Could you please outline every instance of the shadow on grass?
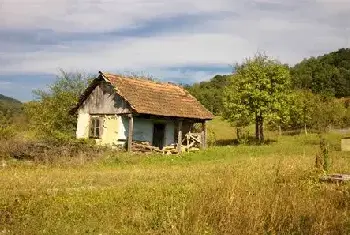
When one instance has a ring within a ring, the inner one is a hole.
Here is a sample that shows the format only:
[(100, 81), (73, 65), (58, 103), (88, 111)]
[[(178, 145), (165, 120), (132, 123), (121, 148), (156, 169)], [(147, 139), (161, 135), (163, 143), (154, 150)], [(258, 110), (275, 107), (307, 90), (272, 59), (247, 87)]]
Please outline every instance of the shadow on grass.
[(239, 141), (238, 139), (224, 139), (215, 141), (213, 145), (216, 146), (236, 146), (241, 145), (256, 146), (265, 145), (269, 145), (278, 141), (271, 139), (267, 139), (263, 142), (260, 142), (253, 137), (249, 137), (249, 138)]
[(302, 131), (300, 130), (293, 130), (289, 131), (283, 131), (283, 135), (288, 136), (297, 136), (302, 134)]

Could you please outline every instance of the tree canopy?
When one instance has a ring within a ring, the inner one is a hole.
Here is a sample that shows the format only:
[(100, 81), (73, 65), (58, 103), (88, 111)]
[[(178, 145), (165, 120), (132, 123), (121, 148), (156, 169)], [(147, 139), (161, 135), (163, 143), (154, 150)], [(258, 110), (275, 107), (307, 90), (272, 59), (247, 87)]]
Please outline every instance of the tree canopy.
[(313, 93), (338, 97), (345, 97), (350, 96), (350, 48), (345, 49), (343, 48), (337, 51), (317, 57), (312, 57), (308, 59), (305, 59), (291, 68), (292, 82), (295, 89), (302, 89), (311, 90)]
[(19, 101), (13, 98), (5, 96), (0, 94), (0, 124), (7, 124), (12, 123), (12, 122), (16, 115), (19, 115), (22, 111), (22, 103)]
[(256, 138), (260, 141), (264, 141), (264, 121), (282, 122), (287, 104), (290, 88), (290, 77), (289, 70), (285, 65), (262, 54), (258, 54), (253, 58), (248, 58), (241, 64), (235, 65), (235, 73), (230, 78), (230, 83), (225, 89), (223, 98), (224, 112), (224, 117), (233, 123), (237, 126), (246, 126), (253, 122), (256, 124)]
[(82, 73), (68, 73), (61, 70), (59, 75), (57, 77), (56, 81), (45, 90), (36, 90), (33, 92), (37, 100), (26, 103), (24, 109), (26, 114), (29, 119), (29, 123), (31, 127), (40, 133), (52, 136), (74, 136), (73, 132), (76, 128), (76, 117), (69, 114), (69, 110), (77, 103), (78, 99), (87, 86), (88, 84), (88, 80)]
[(224, 89), (229, 83), (229, 79), (230, 75), (217, 75), (210, 80), (211, 81), (206, 81), (198, 83), (194, 83), (193, 85), (185, 85), (185, 88), (194, 96), (211, 112), (216, 115), (221, 115), (223, 108), (223, 93)]

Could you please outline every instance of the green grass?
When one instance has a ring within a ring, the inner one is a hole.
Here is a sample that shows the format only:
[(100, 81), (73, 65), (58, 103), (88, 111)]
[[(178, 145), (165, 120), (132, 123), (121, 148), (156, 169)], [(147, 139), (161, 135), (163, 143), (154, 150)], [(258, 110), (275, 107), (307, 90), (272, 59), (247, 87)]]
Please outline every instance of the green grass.
[[(316, 135), (307, 136), (283, 136), (269, 145), (212, 147), (205, 151), (174, 156), (156, 155), (152, 156), (120, 154), (106, 156), (90, 162), (60, 163), (50, 165), (8, 161), (6, 167), (0, 168), (0, 233), (10, 234), (197, 234), (350, 234), (350, 185), (336, 185), (318, 182), (319, 173), (314, 169), (315, 155), (319, 149), (318, 145), (319, 141)], [(350, 173), (350, 154), (340, 151), (340, 135), (329, 133), (326, 137), (330, 145), (330, 155), (332, 162), (330, 172)], [(230, 127), (214, 119), (214, 127), (218, 133), (228, 131)], [(224, 139), (234, 138), (234, 131), (231, 135), (227, 134)]]
[(214, 133), (216, 140), (231, 140), (236, 138), (236, 132), (235, 128), (231, 126), (228, 122), (224, 120), (220, 117), (215, 117), (214, 119), (209, 122), (208, 123), (208, 129), (210, 133)]

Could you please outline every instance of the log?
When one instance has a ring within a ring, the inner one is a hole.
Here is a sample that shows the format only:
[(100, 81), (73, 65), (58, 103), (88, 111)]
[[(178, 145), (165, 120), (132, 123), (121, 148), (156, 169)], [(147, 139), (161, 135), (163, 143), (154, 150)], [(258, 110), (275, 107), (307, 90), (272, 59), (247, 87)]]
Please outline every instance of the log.
[(178, 125), (178, 142), (177, 147), (178, 153), (181, 153), (182, 149), (182, 120), (179, 120)]
[(132, 150), (132, 145), (133, 129), (133, 117), (131, 113), (129, 116), (129, 121), (128, 136), (127, 148), (128, 152), (131, 152)]
[(339, 183), (350, 182), (350, 175), (346, 174), (332, 174), (330, 175), (326, 175), (320, 178), (321, 181), (328, 182)]

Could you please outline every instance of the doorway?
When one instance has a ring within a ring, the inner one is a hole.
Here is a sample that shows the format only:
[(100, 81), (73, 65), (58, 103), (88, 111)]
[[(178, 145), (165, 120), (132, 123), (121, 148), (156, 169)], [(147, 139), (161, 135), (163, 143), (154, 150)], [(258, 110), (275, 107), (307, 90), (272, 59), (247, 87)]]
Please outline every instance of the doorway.
[(154, 124), (153, 133), (153, 138), (152, 145), (156, 147), (159, 147), (159, 149), (163, 149), (164, 145), (165, 128), (165, 124), (157, 123)]

